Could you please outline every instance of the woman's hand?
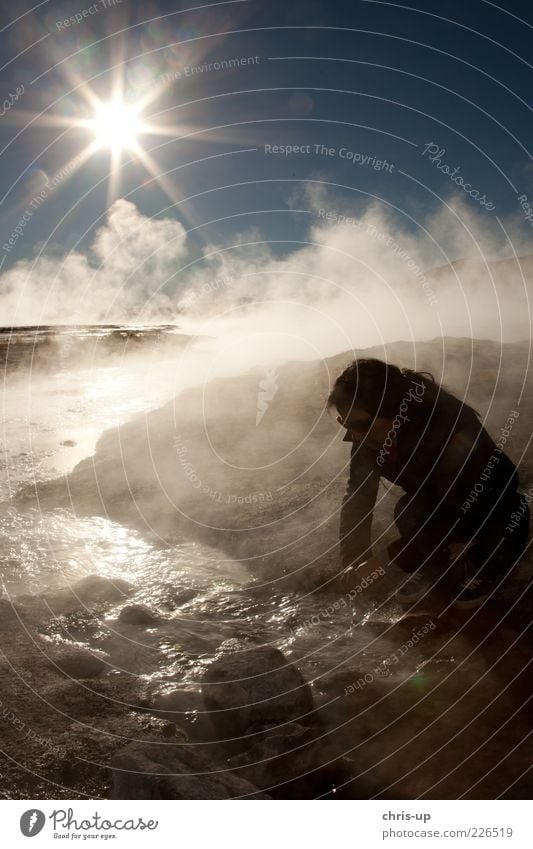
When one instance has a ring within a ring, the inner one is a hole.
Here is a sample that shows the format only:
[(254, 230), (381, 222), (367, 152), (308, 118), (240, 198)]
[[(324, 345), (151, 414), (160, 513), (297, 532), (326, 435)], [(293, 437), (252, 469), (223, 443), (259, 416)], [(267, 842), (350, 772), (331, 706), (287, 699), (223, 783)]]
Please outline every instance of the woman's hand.
[(366, 588), (385, 574), (382, 564), (375, 556), (370, 556), (367, 560), (348, 565), (343, 569), (338, 578), (338, 583), (347, 592), (364, 592)]

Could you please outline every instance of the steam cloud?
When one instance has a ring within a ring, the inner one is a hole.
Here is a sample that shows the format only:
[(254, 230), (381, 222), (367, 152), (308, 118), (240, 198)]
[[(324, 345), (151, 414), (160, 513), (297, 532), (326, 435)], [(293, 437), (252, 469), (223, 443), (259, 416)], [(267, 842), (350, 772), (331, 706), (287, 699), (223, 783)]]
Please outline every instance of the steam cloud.
[(473, 211), (462, 198), (452, 198), (442, 211), (405, 226), (381, 205), (371, 204), (358, 216), (325, 188), (310, 187), (296, 201), (306, 203), (310, 223), (307, 242), (281, 257), (256, 233), (244, 233), (231, 248), (208, 244), (200, 258), (192, 262), (185, 228), (173, 218), (148, 219), (129, 201), (119, 200), (110, 208), (106, 224), (97, 230), (89, 252), (73, 251), (60, 258), (42, 255), (33, 262), (21, 260), (0, 276), (0, 300), (4, 325), (29, 324), (174, 321), (192, 331), (213, 336), (222, 358), (239, 359), (245, 344), (247, 361), (281, 361), (291, 356), (309, 360), (397, 339), (420, 340), (442, 335), (475, 337), (509, 341), (528, 338), (533, 257), (516, 258), (531, 251), (531, 241), (518, 215), (505, 221), (504, 227), (485, 212)]

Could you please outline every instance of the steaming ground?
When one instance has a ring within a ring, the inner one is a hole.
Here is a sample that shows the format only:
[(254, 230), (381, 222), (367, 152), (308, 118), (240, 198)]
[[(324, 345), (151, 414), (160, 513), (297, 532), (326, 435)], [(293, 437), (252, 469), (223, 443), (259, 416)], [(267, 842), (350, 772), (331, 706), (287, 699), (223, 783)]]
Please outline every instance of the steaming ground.
[[(339, 506), (345, 484), (349, 451), (324, 403), (330, 385), (355, 352), (282, 364), (260, 363), (266, 349), (258, 349), (256, 365), (242, 374), (246, 348), (213, 362), (214, 339), (181, 336), (176, 328), (136, 330), (88, 330), (66, 346), (53, 331), (38, 356), (33, 352), (37, 334), (26, 330), (26, 343), (18, 345), (15, 371), (6, 377), (4, 446), (7, 474), (2, 506), (4, 585), (2, 639), (5, 694), (1, 724), (3, 764), (12, 782), (2, 792), (20, 798), (60, 798), (108, 794), (110, 756), (127, 742), (171, 718), (193, 740), (211, 740), (198, 690), (202, 674), (224, 641), (247, 639), (281, 648), (312, 684), (314, 695), (336, 751), (349, 754), (355, 795), (440, 798), (512, 796), (527, 797), (529, 684), (523, 672), (530, 655), (519, 637), (524, 627), (523, 593), (531, 573), (528, 557), (501, 596), (519, 602), (503, 621), (498, 606), (486, 613), (486, 632), (464, 622), (441, 622), (430, 607), (407, 621), (391, 598), (399, 576), (393, 571), (348, 604), (333, 606), (343, 596), (331, 581), (338, 568), (336, 545)], [(484, 413), (495, 436), (521, 396), (520, 413), (505, 449), (519, 466), (523, 493), (533, 486), (531, 385), (528, 345), (450, 338), (416, 344), (400, 342), (366, 352), (405, 365), (427, 368)], [(378, 557), (395, 534), (389, 523), (397, 491), (382, 487), (374, 532)], [(436, 627), (396, 662), (391, 662), (416, 628), (434, 622)], [(127, 613), (132, 604), (144, 605), (154, 617), (144, 622)], [(64, 656), (81, 651), (70, 667)]]
[(201, 334), (228, 335), (230, 347), (240, 335), (247, 352), (246, 367), (262, 353), (264, 362), (327, 357), (354, 346), (367, 347), (400, 339), (431, 339), (441, 335), (511, 341), (531, 338), (532, 257), (531, 231), (519, 214), (498, 218), (470, 209), (460, 197), (450, 197), (440, 213), (419, 215), (416, 220), (372, 203), (356, 210), (318, 180), (309, 182), (292, 197), (290, 215), (304, 232), (297, 240), (273, 245), (263, 239), (259, 228), (240, 232), (232, 244), (206, 244), (199, 255), (192, 238), (175, 218), (147, 218), (132, 202), (123, 199), (115, 201), (86, 252), (78, 248), (62, 255), (45, 244), (34, 260), (16, 260), (0, 274), (0, 307), (4, 322), (8, 326), (132, 322), (143, 325), (175, 321), (176, 314), (194, 318)]

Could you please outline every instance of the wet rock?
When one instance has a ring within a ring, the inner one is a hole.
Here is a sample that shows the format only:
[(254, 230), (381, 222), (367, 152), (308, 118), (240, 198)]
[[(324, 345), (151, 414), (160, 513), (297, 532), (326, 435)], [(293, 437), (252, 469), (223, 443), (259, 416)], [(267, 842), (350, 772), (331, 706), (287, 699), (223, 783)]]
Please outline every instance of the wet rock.
[(124, 716), (125, 711), (124, 704), (134, 704), (136, 694), (132, 691), (130, 682), (123, 682), (106, 677), (102, 677), (86, 682), (75, 680), (62, 680), (58, 678), (52, 683), (39, 687), (39, 693), (49, 708), (74, 720), (89, 718), (91, 724), (95, 723), (95, 717), (105, 716), (105, 723), (109, 722), (112, 716)]
[(215, 763), (189, 745), (158, 739), (138, 743), (133, 743), (114, 756), (111, 762), (112, 774), (112, 787), (110, 799), (200, 799), (269, 798), (248, 781), (231, 773), (220, 764)]
[(76, 441), (75, 441), (71, 439), (63, 440), (60, 444), (65, 447), (74, 447), (77, 445)]
[(258, 787), (265, 789), (275, 798), (314, 798), (331, 792), (345, 782), (348, 776), (346, 766), (338, 760), (334, 765), (335, 757), (329, 739), (315, 728), (306, 727), (297, 723), (289, 723), (280, 728), (265, 729), (250, 748), (226, 761), (229, 767)]
[(198, 589), (188, 588), (178, 592), (175, 597), (174, 602), (175, 606), (180, 606), (185, 604), (197, 597), (199, 593)]
[[(119, 578), (109, 578), (98, 575), (90, 575), (68, 586), (44, 592), (35, 598), (36, 603), (46, 607), (48, 619), (51, 609), (55, 617), (77, 615), (93, 617), (94, 612), (93, 607), (103, 607), (112, 603), (123, 602), (134, 590), (133, 586), (126, 581)], [(25, 604), (28, 597), (24, 597)]]
[(188, 690), (176, 690), (168, 693), (158, 694), (154, 697), (153, 706), (158, 712), (165, 713), (174, 713), (176, 716), (201, 708), (201, 698), (198, 691)]
[(167, 693), (155, 695), (152, 703), (148, 709), (153, 714), (178, 726), (191, 739), (198, 741), (211, 741), (213, 737), (213, 728), (208, 716), (205, 711), (201, 694), (197, 691), (189, 690), (178, 690)]
[(119, 578), (115, 578), (111, 579), (100, 575), (90, 575), (74, 584), (71, 589), (81, 601), (87, 602), (94, 601), (118, 601), (122, 599), (133, 591), (133, 586), (126, 581)]
[(133, 604), (125, 607), (120, 611), (118, 618), (119, 622), (129, 625), (147, 626), (155, 625), (160, 622), (160, 618), (144, 605)]
[(55, 652), (48, 655), (50, 661), (56, 670), (61, 672), (71, 678), (76, 680), (93, 678), (97, 677), (105, 671), (107, 667), (103, 655), (91, 652), (81, 649), (69, 649), (59, 653)]
[(21, 612), (18, 605), (16, 605), (10, 600), (6, 598), (0, 598), (0, 621), (5, 625), (8, 623), (13, 623), (18, 622)]
[(334, 798), (359, 798), (359, 789), (351, 786), (353, 772), (348, 763), (332, 745), (330, 735), (326, 733), (321, 716), (313, 702), (311, 690), (296, 667), (287, 660), (281, 651), (265, 646), (252, 646), (232, 641), (208, 669), (202, 685), (202, 692), (221, 751), (226, 753), (228, 767), (275, 798), (297, 799), (327, 796)]
[(138, 721), (145, 737), (152, 736), (156, 734), (160, 734), (164, 737), (176, 738), (182, 742), (188, 742), (188, 737), (185, 731), (174, 723), (150, 714), (146, 714), (138, 717)]
[(263, 727), (297, 721), (311, 727), (317, 720), (311, 690), (296, 667), (287, 661), (282, 652), (272, 647), (242, 644), (231, 645), (227, 651), (223, 651), (208, 669), (202, 683), (202, 692), (206, 709), (210, 712), (210, 719), (219, 739), (241, 737)]

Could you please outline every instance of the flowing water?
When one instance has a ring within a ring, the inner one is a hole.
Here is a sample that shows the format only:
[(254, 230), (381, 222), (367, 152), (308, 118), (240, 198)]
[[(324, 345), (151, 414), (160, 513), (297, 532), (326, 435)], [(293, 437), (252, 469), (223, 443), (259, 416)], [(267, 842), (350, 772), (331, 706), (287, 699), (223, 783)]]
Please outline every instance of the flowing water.
[[(283, 595), (271, 587), (256, 590), (244, 565), (221, 557), (220, 552), (198, 543), (176, 541), (170, 547), (102, 516), (78, 516), (71, 510), (47, 504), (20, 510), (11, 499), (20, 487), (70, 472), (79, 461), (92, 454), (101, 433), (159, 406), (176, 394), (177, 385), (166, 367), (151, 368), (115, 358), (74, 369), (66, 367), (64, 360), (44, 371), (33, 367), (6, 374), (4, 385), (4, 420), (2, 443), (4, 462), (0, 513), (4, 592), (13, 597), (30, 593), (59, 593), (63, 589), (90, 575), (126, 580), (134, 588), (121, 604), (110, 605), (91, 627), (83, 626), (84, 639), (90, 646), (104, 650), (110, 658), (110, 668), (174, 683), (197, 679), (204, 666), (224, 640), (246, 636), (275, 645), (301, 658), (311, 679), (361, 652), (353, 633), (371, 616), (373, 605), (347, 605), (324, 615), (321, 603), (311, 596)], [(136, 630), (117, 624), (121, 606), (132, 603), (146, 605), (161, 617), (156, 627)], [(65, 626), (52, 620), (46, 631), (58, 639), (81, 640), (80, 629), (66, 633)], [(387, 651), (385, 646), (370, 648), (365, 634), (364, 661), (359, 655), (359, 664), (377, 663)], [(387, 612), (387, 621), (394, 621), (398, 612), (391, 608)]]

